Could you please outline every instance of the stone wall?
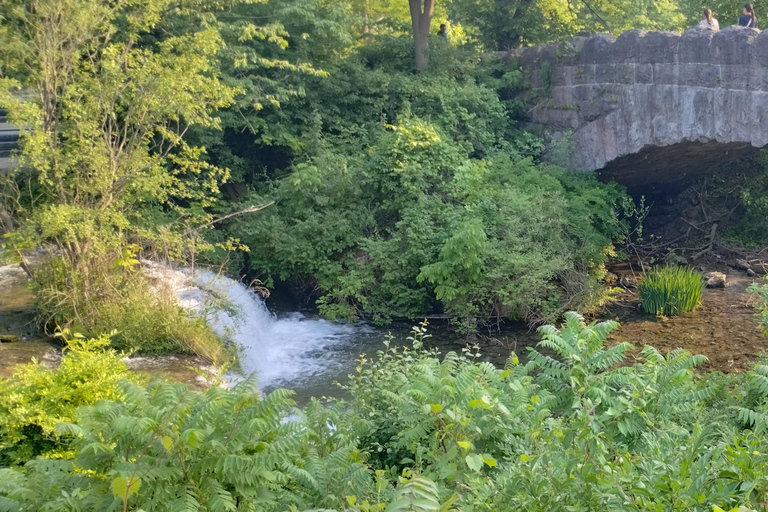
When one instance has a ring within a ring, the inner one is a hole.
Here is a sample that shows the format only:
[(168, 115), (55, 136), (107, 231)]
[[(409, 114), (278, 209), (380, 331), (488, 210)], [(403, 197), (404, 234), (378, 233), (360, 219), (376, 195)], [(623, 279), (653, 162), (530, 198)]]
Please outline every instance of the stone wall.
[(652, 169), (660, 178), (671, 172), (685, 172), (687, 158), (674, 160), (672, 151), (659, 158), (656, 149), (681, 144), (685, 155), (695, 159), (699, 156), (714, 158), (746, 152), (768, 145), (768, 31), (731, 27), (717, 33), (694, 27), (683, 34), (638, 31), (623, 32), (618, 38), (606, 34), (575, 38), (567, 42), (525, 49), (510, 56), (519, 58), (529, 88), (526, 92), (529, 125), (545, 128), (556, 136), (572, 132), (574, 146), (571, 165), (580, 169), (619, 172), (615, 168), (627, 164), (627, 155), (643, 154), (663, 167)]

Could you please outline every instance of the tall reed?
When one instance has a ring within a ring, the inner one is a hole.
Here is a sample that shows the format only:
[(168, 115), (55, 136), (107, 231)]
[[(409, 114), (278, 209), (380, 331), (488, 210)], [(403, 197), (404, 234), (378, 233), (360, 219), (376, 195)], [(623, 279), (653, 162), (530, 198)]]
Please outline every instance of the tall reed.
[(691, 311), (697, 308), (701, 302), (701, 294), (705, 284), (701, 274), (688, 267), (667, 266), (654, 269), (644, 278), (639, 287), (640, 295), (645, 313), (649, 314), (671, 316)]

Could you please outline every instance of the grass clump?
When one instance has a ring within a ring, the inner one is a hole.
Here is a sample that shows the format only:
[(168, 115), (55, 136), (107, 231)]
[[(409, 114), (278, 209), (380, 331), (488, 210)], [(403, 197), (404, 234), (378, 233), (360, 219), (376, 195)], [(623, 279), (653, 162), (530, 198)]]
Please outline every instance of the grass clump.
[(124, 352), (150, 355), (174, 353), (194, 354), (217, 364), (228, 358), (223, 342), (213, 331), (204, 319), (180, 307), (172, 290), (165, 287), (153, 287), (140, 269), (137, 260), (131, 258), (128, 263), (90, 260), (75, 271), (65, 258), (52, 257), (45, 260), (35, 273), (37, 283), (35, 291), (41, 323), (51, 332), (61, 327), (93, 338), (105, 332), (114, 332), (110, 342), (113, 348)]
[(671, 316), (691, 311), (697, 308), (701, 302), (701, 294), (705, 284), (701, 274), (687, 267), (665, 266), (653, 270), (644, 278), (639, 287), (640, 295), (644, 311), (649, 314)]

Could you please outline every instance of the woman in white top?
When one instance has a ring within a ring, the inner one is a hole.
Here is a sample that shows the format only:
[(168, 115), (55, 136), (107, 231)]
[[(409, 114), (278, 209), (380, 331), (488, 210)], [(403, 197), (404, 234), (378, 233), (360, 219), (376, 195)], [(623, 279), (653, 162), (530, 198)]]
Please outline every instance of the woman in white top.
[(719, 25), (718, 20), (713, 17), (711, 9), (705, 8), (703, 11), (703, 18), (699, 24), (700, 27), (708, 28), (714, 31), (719, 31)]

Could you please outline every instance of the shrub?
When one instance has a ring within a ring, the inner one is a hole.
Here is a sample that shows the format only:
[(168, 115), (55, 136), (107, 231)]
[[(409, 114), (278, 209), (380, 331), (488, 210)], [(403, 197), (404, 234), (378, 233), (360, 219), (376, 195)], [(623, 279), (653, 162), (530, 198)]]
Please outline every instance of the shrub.
[(754, 306), (758, 313), (758, 320), (764, 332), (768, 333), (768, 284), (766, 283), (760, 284), (754, 283), (746, 290), (750, 293), (758, 294), (759, 298), (755, 303)]
[(702, 291), (705, 285), (701, 274), (687, 267), (678, 267), (666, 266), (653, 270), (644, 278), (639, 287), (640, 295), (645, 313), (670, 316), (692, 311), (700, 305)]
[(251, 378), (232, 389), (212, 388), (203, 393), (179, 384), (155, 383), (145, 387), (123, 381), (119, 398), (80, 408), (75, 421), (58, 425), (57, 432), (71, 439), (70, 451), (59, 460), (35, 459), (22, 470), (0, 469), (0, 510), (211, 510), (402, 512), (521, 510), (537, 512), (640, 511), (700, 512), (716, 510), (763, 510), (768, 496), (768, 438), (763, 433), (768, 421), (768, 369), (761, 367), (745, 374), (696, 378), (692, 370), (705, 359), (680, 350), (664, 355), (646, 346), (641, 363), (623, 365), (627, 344), (606, 347), (607, 336), (618, 326), (614, 321), (587, 325), (581, 316), (567, 312), (564, 325), (543, 327), (545, 353), (534, 351), (524, 366), (512, 355), (505, 370), (479, 360), (475, 348), (442, 356), (426, 348), (425, 324), (416, 329), (409, 348), (387, 347), (374, 358), (362, 357), (348, 388), (349, 402), (311, 403), (302, 411), (296, 410), (288, 392), (281, 389), (261, 398)]
[(0, 465), (17, 464), (38, 455), (56, 450), (60, 445), (54, 426), (61, 422), (74, 420), (76, 407), (93, 404), (103, 399), (118, 398), (117, 381), (128, 377), (127, 367), (115, 351), (107, 348), (111, 342), (108, 335), (89, 340), (76, 335), (68, 339), (60, 365), (57, 370), (48, 369), (35, 361), (18, 369), (12, 378), (0, 383)]
[(131, 251), (127, 251), (124, 257), (115, 261), (93, 259), (87, 266), (88, 274), (74, 271), (64, 258), (51, 257), (43, 261), (35, 273), (37, 283), (35, 291), (41, 323), (58, 328), (65, 328), (90, 336), (97, 336), (101, 333), (115, 331), (112, 337), (112, 346), (118, 350), (143, 354), (182, 353), (195, 354), (217, 363), (224, 359), (222, 342), (202, 318), (195, 317), (179, 306), (173, 292), (167, 289), (152, 290), (146, 277), (137, 267), (138, 262)]

